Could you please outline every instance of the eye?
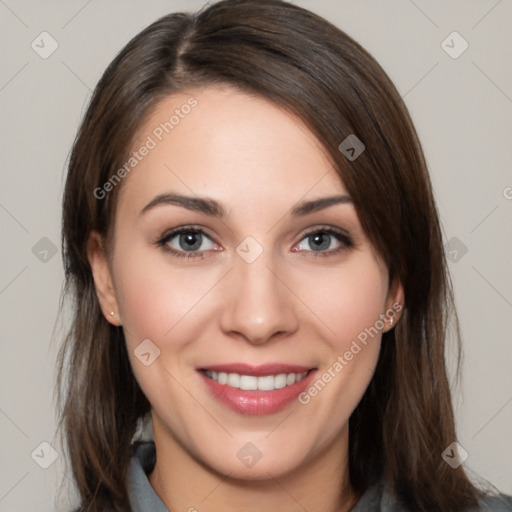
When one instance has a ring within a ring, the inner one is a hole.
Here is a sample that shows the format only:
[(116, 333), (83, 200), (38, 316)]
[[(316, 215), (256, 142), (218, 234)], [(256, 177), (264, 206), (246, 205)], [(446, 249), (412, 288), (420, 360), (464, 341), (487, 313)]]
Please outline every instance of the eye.
[(219, 250), (217, 245), (199, 228), (187, 227), (182, 227), (166, 233), (157, 243), (161, 247), (179, 257), (197, 257), (201, 258), (204, 256), (202, 253), (209, 250)]
[[(158, 240), (155, 243), (164, 250), (178, 257), (193, 258), (202, 259), (209, 250), (218, 251), (222, 250), (202, 229), (190, 226), (186, 226), (178, 228), (166, 233)], [(330, 228), (322, 228), (306, 233), (302, 240), (291, 250), (294, 252), (305, 252), (314, 254), (316, 256), (326, 256), (333, 255), (354, 246), (350, 236), (342, 230)]]
[(317, 253), (318, 256), (326, 256), (331, 254), (335, 254), (345, 249), (352, 247), (353, 243), (349, 236), (341, 231), (336, 230), (332, 228), (323, 228), (307, 233), (299, 243), (293, 250), (296, 252), (303, 251)]

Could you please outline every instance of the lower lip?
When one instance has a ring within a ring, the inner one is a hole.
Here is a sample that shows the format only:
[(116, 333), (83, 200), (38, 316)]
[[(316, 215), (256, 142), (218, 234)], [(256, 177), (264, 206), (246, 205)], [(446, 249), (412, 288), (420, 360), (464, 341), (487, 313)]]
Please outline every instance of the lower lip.
[(210, 391), (215, 398), (232, 410), (238, 413), (248, 415), (264, 415), (279, 412), (296, 399), (308, 386), (317, 370), (311, 370), (302, 380), (293, 384), (277, 390), (267, 391), (250, 390), (250, 391), (234, 388), (228, 385), (220, 384), (214, 380), (206, 376), (203, 372), (198, 371)]

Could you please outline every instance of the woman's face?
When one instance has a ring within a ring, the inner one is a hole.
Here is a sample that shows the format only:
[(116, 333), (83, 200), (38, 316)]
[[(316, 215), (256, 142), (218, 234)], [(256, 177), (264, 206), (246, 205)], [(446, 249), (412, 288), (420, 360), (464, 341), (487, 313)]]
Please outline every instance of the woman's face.
[(392, 326), (385, 316), (400, 295), (400, 288), (390, 294), (386, 268), (365, 235), (342, 182), (318, 141), (301, 121), (265, 100), (229, 89), (209, 88), (171, 96), (160, 103), (141, 129), (133, 151), (138, 151), (137, 162), (123, 179), (117, 205), (114, 245), (111, 264), (92, 247), (90, 255), (105, 316), (113, 323), (122, 324), (134, 374), (152, 406), (153, 427), (158, 450), (171, 445), (211, 468), (233, 477), (257, 479), (285, 474), (334, 449), (348, 446), (348, 420), (372, 378), (379, 353), (381, 333)]

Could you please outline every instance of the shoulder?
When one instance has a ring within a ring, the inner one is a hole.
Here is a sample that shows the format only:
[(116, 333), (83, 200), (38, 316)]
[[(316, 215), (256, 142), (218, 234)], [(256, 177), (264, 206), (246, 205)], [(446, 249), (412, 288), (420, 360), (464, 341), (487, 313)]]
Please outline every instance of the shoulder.
[(486, 496), (480, 499), (479, 506), (473, 512), (485, 512), (489, 511), (498, 512), (512, 512), (512, 496), (503, 494), (492, 496)]
[[(350, 512), (412, 512), (409, 508), (400, 503), (395, 497), (388, 486), (380, 482), (367, 490), (363, 495), (355, 506)], [(479, 501), (478, 505), (467, 512), (512, 512), (512, 496), (497, 493), (493, 495), (485, 495)]]

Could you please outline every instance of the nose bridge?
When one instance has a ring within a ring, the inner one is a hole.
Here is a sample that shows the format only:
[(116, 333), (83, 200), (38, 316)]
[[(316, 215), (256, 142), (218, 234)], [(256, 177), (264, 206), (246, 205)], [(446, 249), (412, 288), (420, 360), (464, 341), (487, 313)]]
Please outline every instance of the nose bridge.
[(246, 244), (241, 243), (237, 250), (237, 254), (234, 261), (234, 267), (229, 277), (228, 290), (229, 298), (226, 302), (221, 316), (222, 320), (222, 327), (225, 332), (235, 332), (241, 334), (249, 341), (253, 343), (263, 343), (279, 332), (292, 332), (298, 327), (298, 320), (295, 313), (292, 295), (276, 275), (274, 260), (272, 250), (262, 250), (256, 255), (256, 248), (249, 239)]

